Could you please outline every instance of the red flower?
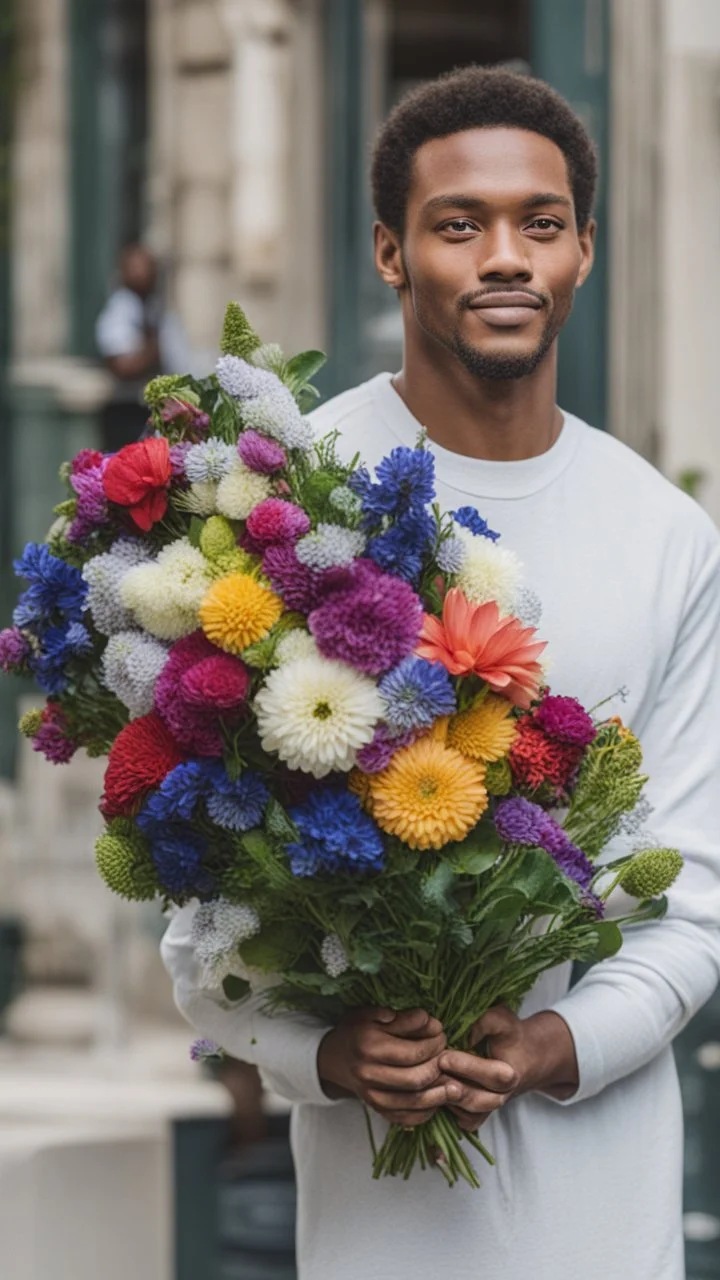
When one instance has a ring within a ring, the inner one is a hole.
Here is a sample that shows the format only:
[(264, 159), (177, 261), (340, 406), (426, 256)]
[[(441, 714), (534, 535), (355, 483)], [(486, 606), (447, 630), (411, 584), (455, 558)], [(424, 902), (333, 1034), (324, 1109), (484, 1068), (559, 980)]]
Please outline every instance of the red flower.
[(121, 730), (110, 751), (104, 782), (105, 788), (100, 807), (104, 817), (127, 816), (136, 812), (145, 792), (159, 785), (171, 770), (186, 759), (161, 718), (153, 712), (130, 722)]
[(168, 500), (167, 493), (172, 471), (168, 441), (163, 437), (154, 437), (126, 446), (110, 458), (103, 475), (103, 485), (106, 496), (112, 502), (128, 508), (130, 517), (139, 528), (146, 532), (166, 514)]
[(515, 783), (535, 791), (546, 783), (559, 793), (568, 785), (584, 753), (584, 746), (550, 739), (532, 715), (519, 718), (515, 740), (509, 754), (509, 761)]

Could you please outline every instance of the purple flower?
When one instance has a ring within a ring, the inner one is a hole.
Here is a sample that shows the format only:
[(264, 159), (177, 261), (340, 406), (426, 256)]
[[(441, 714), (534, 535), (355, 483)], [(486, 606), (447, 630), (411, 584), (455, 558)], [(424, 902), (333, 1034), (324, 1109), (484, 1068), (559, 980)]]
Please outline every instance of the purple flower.
[(326, 657), (343, 661), (368, 675), (377, 675), (388, 671), (414, 650), (422, 627), (423, 610), (420, 598), (406, 582), (381, 573), (372, 562), (360, 559), (352, 566), (350, 586), (331, 593), (309, 616), (308, 623), (320, 651)]
[(184, 440), (170, 446), (169, 452), (171, 467), (171, 472), (173, 480), (185, 480), (185, 460), (189, 451), (193, 446), (192, 442), (188, 440)]
[(594, 739), (597, 731), (591, 717), (576, 699), (569, 697), (549, 695), (543, 701), (535, 714), (535, 719), (549, 738), (584, 747), (588, 746)]
[(299, 562), (294, 545), (287, 544), (268, 547), (263, 556), (263, 572), (270, 582), (273, 588), (282, 598), (287, 608), (306, 614), (314, 605), (316, 598), (317, 575), (308, 567)]
[(223, 1056), (223, 1052), (215, 1042), (209, 1039), (198, 1039), (191, 1044), (189, 1052), (190, 1059), (194, 1062), (202, 1062), (211, 1059), (219, 1058)]
[(496, 809), (494, 818), (496, 830), (503, 840), (511, 844), (543, 848), (569, 878), (577, 882), (583, 889), (587, 889), (594, 875), (594, 867), (582, 850), (573, 844), (561, 826), (538, 805), (522, 797), (515, 796), (501, 802)]
[(369, 774), (379, 773), (386, 769), (396, 751), (414, 741), (417, 736), (417, 732), (410, 730), (394, 736), (389, 726), (382, 723), (377, 726), (372, 741), (358, 752), (356, 761), (359, 769), (363, 772)]
[(248, 468), (259, 473), (269, 475), (284, 468), (287, 464), (287, 455), (282, 446), (275, 441), (252, 430), (247, 430), (240, 435), (237, 447), (239, 456)]
[(47, 703), (42, 714), (42, 724), (32, 739), (32, 746), (34, 750), (42, 753), (48, 761), (56, 764), (67, 763), (73, 758), (78, 746), (68, 735), (68, 725), (62, 708), (57, 703)]
[(70, 483), (77, 496), (75, 516), (67, 533), (68, 541), (75, 543), (83, 542), (92, 532), (106, 522), (108, 513), (102, 478), (105, 463), (104, 459), (100, 465), (81, 471), (75, 472), (70, 478)]
[(17, 627), (5, 628), (0, 633), (0, 670), (7, 673), (20, 669), (30, 653), (30, 647), (22, 633)]

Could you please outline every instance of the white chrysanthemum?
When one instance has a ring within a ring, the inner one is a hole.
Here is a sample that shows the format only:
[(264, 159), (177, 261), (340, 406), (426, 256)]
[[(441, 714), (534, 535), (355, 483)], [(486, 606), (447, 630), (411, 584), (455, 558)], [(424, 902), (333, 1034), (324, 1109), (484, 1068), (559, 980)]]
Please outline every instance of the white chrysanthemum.
[(295, 549), (298, 560), (309, 568), (320, 571), (336, 567), (343, 567), (348, 565), (363, 552), (366, 542), (364, 534), (359, 531), (328, 523), (320, 523), (315, 530), (301, 538), (297, 543)]
[(210, 481), (218, 482), (229, 472), (237, 455), (236, 447), (216, 437), (211, 437), (206, 440), (192, 445), (185, 455), (184, 463), (185, 475), (192, 484)]
[(260, 920), (256, 911), (251, 907), (233, 904), (223, 899), (199, 905), (194, 915), (191, 930), (191, 944), (202, 971), (203, 982), (207, 985), (216, 984), (229, 974), (237, 971), (242, 962), (237, 954), (238, 944), (258, 934), (260, 927)]
[(286, 633), (279, 641), (275, 650), (275, 661), (278, 666), (290, 661), (308, 657), (318, 657), (318, 649), (313, 636), (299, 627)]
[(180, 509), (197, 516), (208, 517), (216, 514), (216, 502), (218, 483), (214, 481), (200, 481), (192, 484), (189, 488), (177, 491), (174, 498), (175, 503)]
[(441, 542), (437, 554), (437, 564), (442, 571), (449, 574), (457, 574), (463, 566), (466, 556), (466, 549), (464, 541), (458, 535), (452, 534)]
[(133, 616), (121, 599), (121, 587), (126, 576), (133, 567), (151, 561), (151, 555), (148, 549), (138, 541), (127, 539), (116, 542), (111, 551), (94, 557), (83, 566), (83, 577), (88, 584), (87, 605), (92, 615), (94, 625), (99, 632), (109, 636), (133, 627)]
[(358, 516), (362, 510), (362, 499), (357, 495), (346, 485), (339, 485), (330, 492), (328, 500), (335, 509), (350, 517)]
[(333, 978), (339, 977), (350, 968), (350, 962), (342, 942), (337, 934), (329, 934), (324, 939), (321, 945), (321, 960), (326, 973)]
[(219, 385), (232, 397), (239, 400), (246, 400), (271, 393), (281, 385), (278, 378), (267, 370), (258, 368), (241, 358), (233, 355), (220, 356), (215, 367)]
[(488, 537), (473, 535), (468, 529), (457, 526), (457, 535), (464, 543), (466, 554), (462, 566), (456, 577), (456, 583), (471, 603), (480, 604), (495, 600), (502, 615), (514, 612), (522, 574), (522, 565), (515, 553), (500, 547)]
[(231, 520), (246, 520), (255, 506), (272, 494), (272, 484), (269, 477), (251, 470), (236, 456), (231, 469), (218, 485), (216, 500), (217, 512)]
[(167, 660), (167, 648), (155, 639), (136, 631), (124, 631), (110, 637), (102, 659), (102, 678), (105, 685), (127, 708), (133, 718), (147, 714), (152, 710), (155, 684)]
[(139, 565), (128, 572), (121, 584), (120, 592), (122, 603), (132, 614), (142, 628), (161, 640), (176, 640), (197, 628), (199, 607), (212, 581), (209, 565), (200, 551), (191, 545), (186, 537), (164, 548), (153, 563)]
[(516, 617), (522, 622), (524, 626), (536, 628), (540, 623), (542, 615), (542, 602), (535, 592), (526, 587), (520, 587), (515, 603), (514, 612)]
[(376, 723), (383, 715), (383, 703), (375, 683), (341, 662), (327, 660), (318, 656), (287, 662), (272, 672), (254, 700), (259, 734), (264, 751), (274, 752), (290, 767), (320, 778), (335, 770), (347, 772), (354, 766), (357, 751), (371, 741)]
[(278, 382), (278, 386), (272, 393), (244, 403), (242, 413), (244, 428), (255, 430), (276, 440), (288, 449), (308, 450), (312, 446), (314, 439), (314, 432), (308, 419), (302, 415), (292, 394), (284, 385)]

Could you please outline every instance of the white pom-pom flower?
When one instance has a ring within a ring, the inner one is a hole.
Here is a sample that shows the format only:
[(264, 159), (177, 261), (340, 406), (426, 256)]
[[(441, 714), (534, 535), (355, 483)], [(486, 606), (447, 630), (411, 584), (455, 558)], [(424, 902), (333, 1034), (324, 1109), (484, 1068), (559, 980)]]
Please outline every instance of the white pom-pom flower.
[(133, 616), (121, 599), (121, 588), (123, 581), (130, 569), (139, 564), (151, 562), (151, 553), (139, 542), (129, 539), (118, 541), (113, 547), (112, 551), (95, 556), (86, 563), (83, 569), (83, 577), (88, 584), (87, 605), (92, 615), (94, 625), (100, 633), (109, 636), (129, 628), (133, 625)]
[(192, 484), (210, 481), (218, 482), (228, 473), (237, 457), (236, 447), (216, 437), (211, 437), (206, 440), (192, 445), (185, 455), (184, 463), (185, 475)]
[(321, 778), (333, 771), (349, 772), (355, 762), (357, 751), (371, 741), (376, 724), (383, 714), (383, 703), (374, 682), (340, 662), (317, 657), (307, 657), (285, 663), (272, 672), (254, 700), (261, 745), (265, 751), (274, 752), (290, 767)]
[(220, 356), (215, 367), (219, 384), (232, 397), (239, 400), (246, 400), (270, 393), (282, 385), (274, 374), (259, 368), (239, 357), (231, 355)]
[(324, 939), (321, 945), (321, 960), (326, 973), (333, 978), (339, 977), (350, 968), (350, 962), (342, 942), (337, 934), (329, 934)]
[(335, 567), (345, 567), (364, 552), (366, 538), (359, 530), (353, 530), (329, 523), (320, 523), (315, 530), (301, 538), (296, 545), (296, 554), (299, 561), (312, 569), (320, 571)]
[(488, 537), (473, 535), (470, 530), (456, 525), (456, 534), (465, 546), (465, 557), (454, 581), (471, 603), (479, 605), (494, 600), (497, 604), (501, 614), (510, 614), (514, 612), (522, 575), (522, 564), (514, 552), (500, 547)]
[(102, 678), (105, 685), (126, 706), (132, 718), (147, 714), (152, 710), (155, 684), (166, 663), (168, 654), (166, 647), (153, 637), (134, 631), (123, 631), (109, 638), (102, 660)]
[(288, 662), (303, 658), (318, 656), (318, 649), (313, 636), (299, 627), (286, 633), (279, 641), (275, 650), (275, 661), (278, 666)]
[(202, 971), (202, 980), (205, 985), (215, 985), (229, 974), (238, 972), (242, 963), (237, 953), (238, 944), (258, 934), (260, 927), (260, 920), (256, 911), (249, 906), (232, 904), (222, 898), (202, 905), (196, 909), (191, 928), (191, 944)]
[(309, 420), (302, 415), (290, 391), (282, 384), (278, 382), (278, 387), (270, 393), (244, 403), (242, 412), (244, 428), (255, 430), (276, 440), (286, 448), (291, 449), (308, 450), (313, 445), (314, 433)]
[(272, 484), (269, 477), (251, 470), (236, 455), (231, 468), (227, 475), (221, 480), (217, 488), (216, 503), (218, 513), (232, 520), (246, 520), (254, 508), (272, 494)]
[(198, 627), (198, 611), (212, 581), (209, 565), (200, 551), (183, 538), (165, 547), (153, 563), (139, 565), (128, 572), (121, 583), (120, 594), (122, 602), (142, 628), (160, 640), (174, 641), (194, 630)]

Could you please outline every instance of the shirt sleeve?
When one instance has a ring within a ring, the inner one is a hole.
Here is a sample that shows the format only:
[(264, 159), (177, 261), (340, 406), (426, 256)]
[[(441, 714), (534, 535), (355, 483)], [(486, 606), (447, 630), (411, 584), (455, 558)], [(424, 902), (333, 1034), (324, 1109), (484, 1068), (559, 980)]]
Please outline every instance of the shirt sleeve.
[(720, 546), (713, 528), (695, 559), (699, 565), (688, 588), (674, 647), (653, 706), (636, 728), (644, 748), (644, 766), (651, 777), (645, 792), (655, 808), (649, 823), (656, 843), (680, 849), (686, 861), (682, 873), (669, 893), (669, 913), (664, 920), (624, 928), (624, 943), (617, 955), (594, 966), (576, 986), (552, 1007), (566, 1022), (573, 1037), (579, 1065), (580, 1088), (564, 1105), (584, 1100), (648, 1063), (668, 1044), (712, 994), (720, 978), (720, 642)]
[(142, 300), (127, 289), (119, 289), (112, 293), (96, 321), (95, 333), (96, 343), (99, 353), (105, 359), (136, 353), (142, 347), (144, 318)]
[(257, 1065), (268, 1088), (293, 1103), (303, 1102), (326, 1106), (336, 1105), (324, 1092), (317, 1072), (317, 1055), (321, 1041), (329, 1028), (317, 1019), (300, 1013), (285, 1013), (269, 1017), (263, 1010), (262, 995), (253, 995), (237, 1003), (228, 1002), (221, 989), (208, 989), (202, 985), (190, 938), (192, 921), (196, 906), (190, 905), (177, 911), (170, 923), (161, 943), (162, 959), (173, 981), (175, 1001), (182, 1014), (200, 1035), (211, 1040), (233, 1057)]

